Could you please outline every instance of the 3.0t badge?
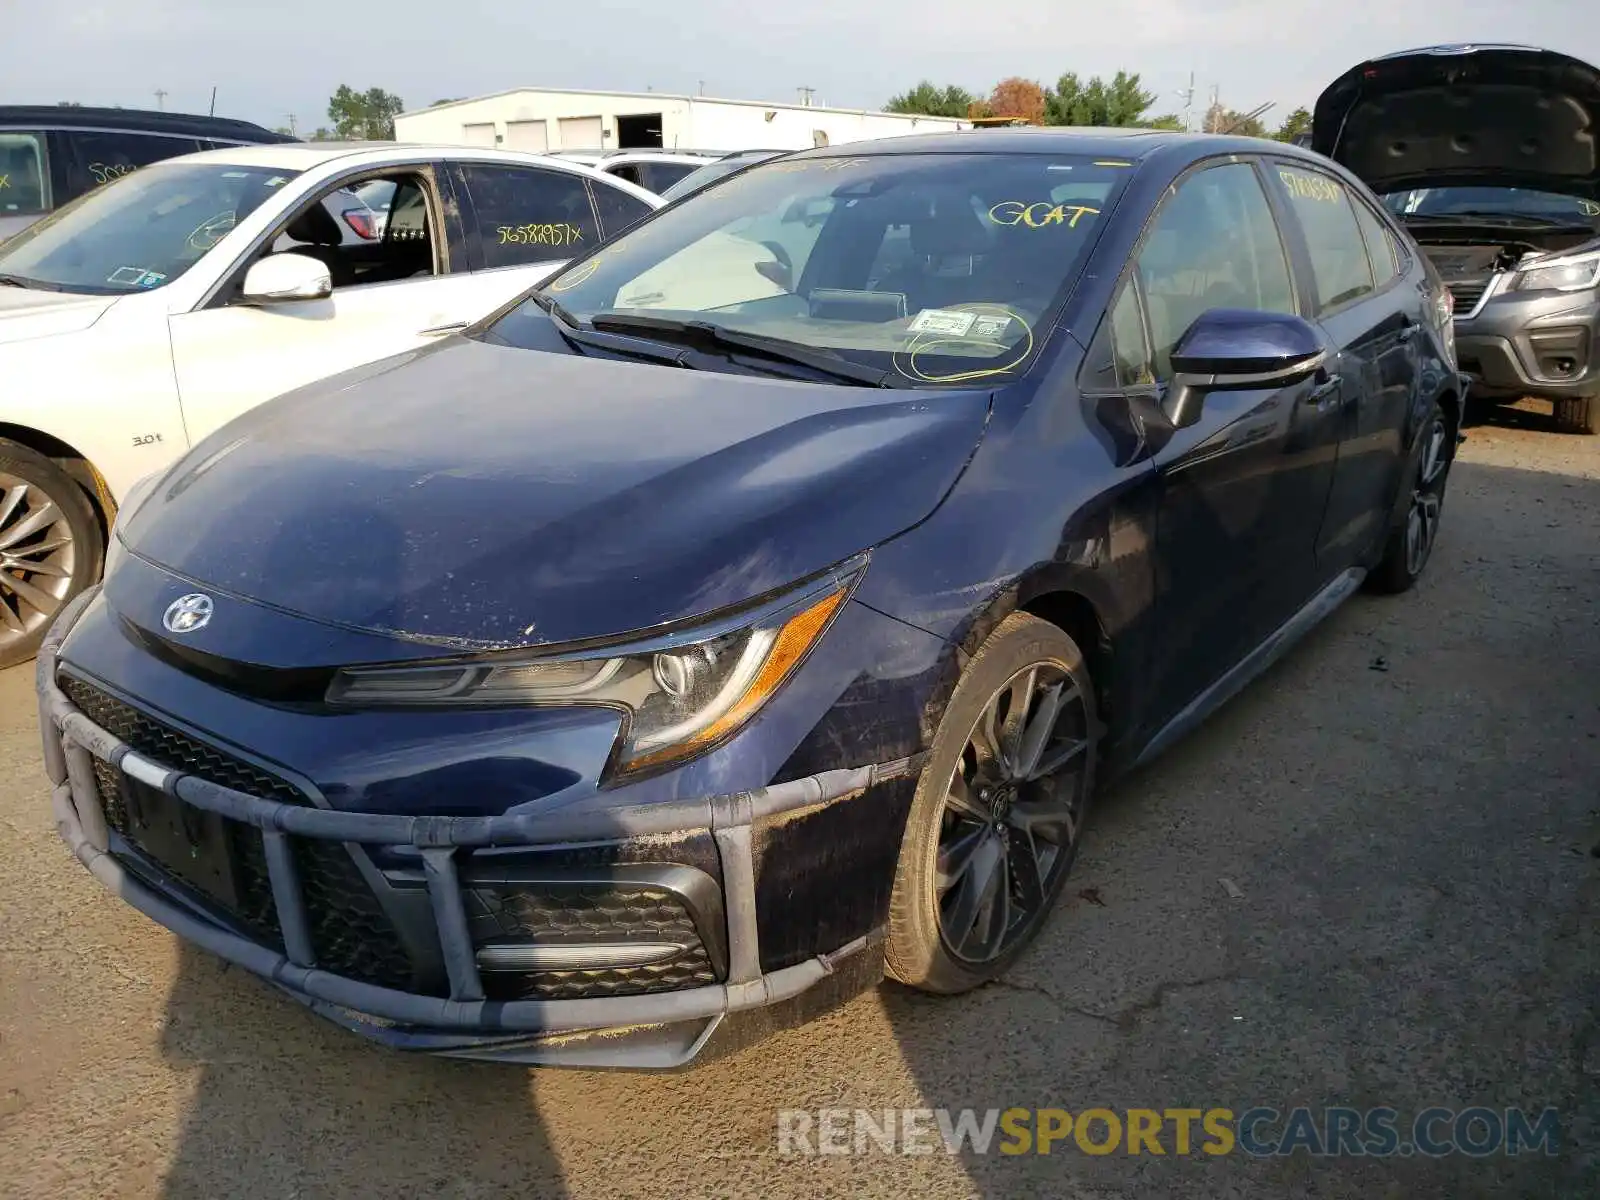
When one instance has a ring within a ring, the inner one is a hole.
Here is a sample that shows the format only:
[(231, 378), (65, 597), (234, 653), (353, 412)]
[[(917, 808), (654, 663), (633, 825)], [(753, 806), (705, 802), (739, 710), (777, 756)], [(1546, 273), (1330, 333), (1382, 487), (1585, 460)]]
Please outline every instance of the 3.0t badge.
[(191, 593), (180, 597), (169, 605), (163, 616), (163, 625), (170, 633), (181, 634), (195, 631), (205, 626), (211, 618), (214, 606), (211, 597), (200, 593)]

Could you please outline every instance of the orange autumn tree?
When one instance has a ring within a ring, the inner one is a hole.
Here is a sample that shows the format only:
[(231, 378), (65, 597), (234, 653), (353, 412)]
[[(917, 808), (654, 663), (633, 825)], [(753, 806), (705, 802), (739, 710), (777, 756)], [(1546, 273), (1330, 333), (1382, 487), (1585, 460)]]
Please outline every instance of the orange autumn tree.
[(996, 84), (988, 100), (974, 105), (971, 116), (1014, 117), (1024, 119), (1029, 125), (1043, 125), (1046, 109), (1046, 92), (1039, 83), (1019, 77), (1009, 77)]

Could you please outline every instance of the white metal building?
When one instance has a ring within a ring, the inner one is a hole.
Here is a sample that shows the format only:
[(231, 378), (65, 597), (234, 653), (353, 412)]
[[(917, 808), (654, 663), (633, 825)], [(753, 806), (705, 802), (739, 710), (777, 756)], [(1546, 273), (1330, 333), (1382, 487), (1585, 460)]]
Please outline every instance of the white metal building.
[(396, 139), (409, 142), (460, 143), (536, 151), (637, 149), (656, 147), (729, 151), (748, 148), (799, 149), (912, 133), (943, 132), (971, 128), (970, 122), (942, 117), (901, 115), (872, 110), (732, 100), (659, 93), (619, 93), (521, 88), (477, 98), (461, 100), (399, 115), (395, 120)]

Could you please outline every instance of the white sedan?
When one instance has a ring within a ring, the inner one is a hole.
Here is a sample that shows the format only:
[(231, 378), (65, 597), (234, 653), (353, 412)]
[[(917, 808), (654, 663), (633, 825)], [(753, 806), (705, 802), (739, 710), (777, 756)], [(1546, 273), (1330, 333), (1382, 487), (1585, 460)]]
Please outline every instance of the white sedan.
[[(652, 193), (573, 162), (523, 152), (386, 144), (234, 146), (146, 166), (74, 202), (0, 246), (0, 511), (0, 667), (30, 658), (55, 612), (100, 573), (106, 531), (127, 489), (229, 420), (270, 398), (323, 377), (417, 347), (465, 327), (535, 285), (570, 259), (652, 212), (663, 203)], [(324, 201), (342, 189), (359, 191), (381, 180), (393, 185), (361, 192), (388, 197), (373, 239), (348, 239)]]

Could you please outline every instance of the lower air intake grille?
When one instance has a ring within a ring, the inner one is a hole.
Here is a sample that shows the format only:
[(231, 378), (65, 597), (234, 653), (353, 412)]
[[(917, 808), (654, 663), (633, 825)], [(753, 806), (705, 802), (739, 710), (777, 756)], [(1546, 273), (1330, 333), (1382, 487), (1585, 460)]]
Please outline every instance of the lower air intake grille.
[[(343, 844), (296, 837), (291, 842), (301, 882), (317, 965), (324, 970), (381, 986), (411, 990), (415, 985), (413, 968), (394, 927)], [(77, 678), (63, 673), (57, 679), (62, 692), (88, 719), (148, 757), (174, 769), (247, 794), (287, 804), (308, 805), (310, 800), (290, 782), (170, 727)], [(238, 874), (238, 907), (214, 905), (258, 939), (281, 951), (283, 946), (260, 834), (252, 827), (233, 821), (224, 821)], [(109, 825), (126, 837), (129, 827), (117, 771), (96, 758), (96, 778)]]
[(518, 972), (484, 971), (482, 978), (487, 997), (493, 1000), (579, 998), (642, 994), (715, 984), (718, 977), (690, 913), (676, 894), (667, 889), (633, 884), (571, 886), (473, 883), (465, 891), (470, 930), (475, 944), (533, 942), (543, 945), (646, 942), (679, 944), (684, 950), (668, 961), (639, 966)]

